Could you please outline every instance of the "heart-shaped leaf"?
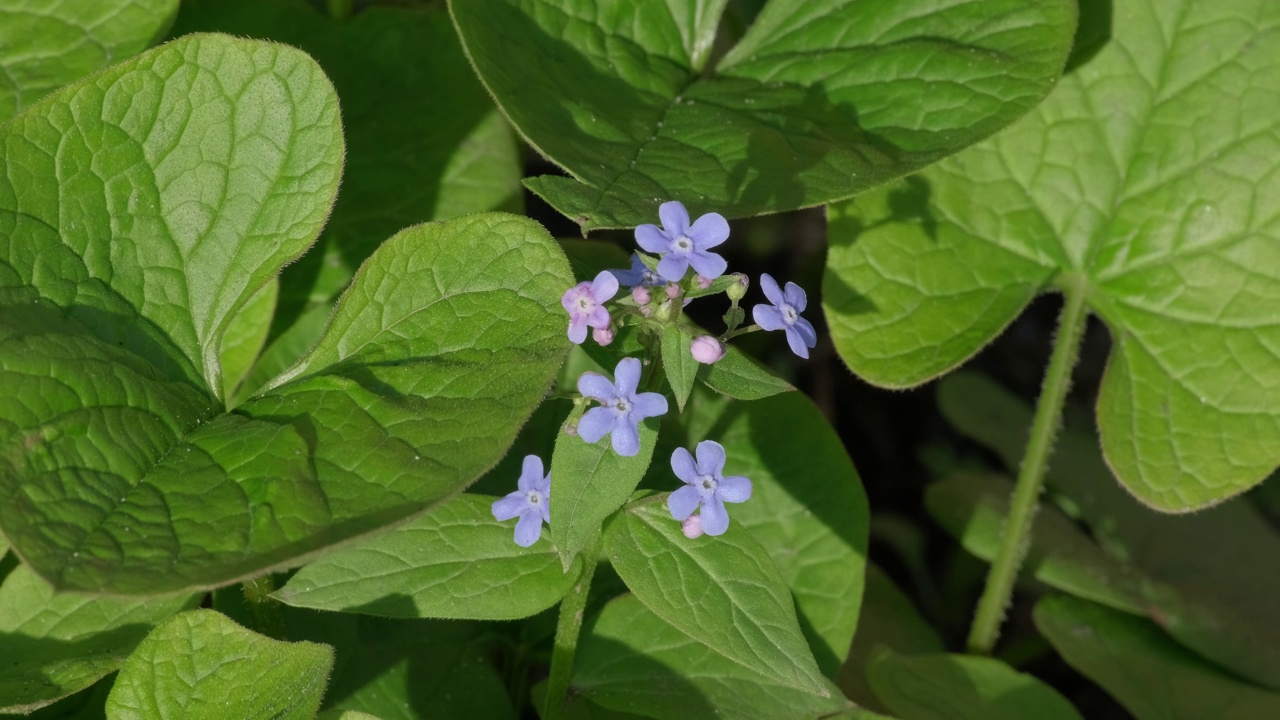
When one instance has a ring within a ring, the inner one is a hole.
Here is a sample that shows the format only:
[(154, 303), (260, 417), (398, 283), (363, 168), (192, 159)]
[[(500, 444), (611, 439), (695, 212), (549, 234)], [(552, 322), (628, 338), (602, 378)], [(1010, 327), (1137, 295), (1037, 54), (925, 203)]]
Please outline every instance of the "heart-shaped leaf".
[(52, 3), (39, 0), (12, 0), (0, 5), (0, 124), (55, 89), (141, 51), (161, 37), (172, 22), (178, 6), (178, 0), (99, 0), (75, 3)]
[(1156, 508), (1180, 513), (1220, 502), (1265, 478), (1280, 461), (1280, 333), (1270, 310), (1280, 296), (1280, 227), (1277, 223), (1277, 176), (1266, 162), (1280, 140), (1280, 5), (1263, 1), (1115, 0), (1111, 43), (1061, 83), (1048, 100), (1012, 129), (918, 176), (831, 210), (824, 306), (838, 351), (856, 373), (879, 385), (902, 387), (922, 382), (957, 366), (1003, 329), (1037, 293), (1057, 289), (1085, 302), (1112, 330), (1114, 349), (1098, 402), (1098, 422), (1109, 465), (1132, 494)]
[(534, 147), (567, 170), (574, 179), (546, 176), (525, 181), (527, 186), (586, 229), (630, 226), (653, 221), (661, 201), (679, 198), (693, 210), (741, 216), (795, 209), (841, 199), (917, 169), (993, 133), (1027, 111), (1048, 91), (1067, 58), (1075, 23), (1075, 4), (1066, 0), (857, 0), (776, 0), (765, 5), (748, 32), (726, 56), (712, 60), (710, 52), (725, 0), (685, 0), (617, 5), (601, 0), (453, 0), (449, 5), (469, 57), (509, 119)]

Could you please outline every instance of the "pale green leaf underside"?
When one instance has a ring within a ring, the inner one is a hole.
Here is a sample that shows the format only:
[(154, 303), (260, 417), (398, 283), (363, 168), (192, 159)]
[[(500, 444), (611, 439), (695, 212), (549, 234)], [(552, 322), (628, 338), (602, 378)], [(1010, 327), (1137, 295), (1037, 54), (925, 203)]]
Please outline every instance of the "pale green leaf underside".
[(1280, 150), (1280, 8), (1268, 0), (1116, 0), (1112, 42), (1064, 81), (1047, 101), (1009, 131), (929, 171), (832, 211), (824, 304), (838, 350), (854, 371), (876, 384), (898, 387), (918, 384), (961, 363), (1006, 326), (1036, 294), (1058, 286), (1086, 293), (1090, 306), (1111, 328), (1115, 346), (1098, 403), (1099, 427), (1108, 461), (1122, 482), (1143, 501), (1166, 511), (1187, 511), (1218, 502), (1257, 483), (1280, 462), (1280, 330), (1271, 311), (1280, 297), (1280, 174), (1269, 160)]
[(58, 593), (26, 567), (20, 565), (8, 575), (0, 587), (0, 643), (4, 659), (0, 663), (0, 713), (27, 713), (87, 687), (119, 667), (155, 624), (180, 611), (194, 606), (201, 599), (197, 594), (142, 600), (98, 597), (73, 593)]
[(757, 363), (732, 345), (727, 345), (725, 356), (719, 361), (711, 365), (705, 365), (698, 368), (698, 378), (708, 387), (721, 394), (740, 400), (757, 400), (783, 393), (794, 391), (794, 387)]
[(822, 696), (828, 695), (828, 681), (822, 676), (797, 622), (792, 596), (767, 552), (745, 527), (735, 522), (725, 534), (718, 537), (704, 536), (692, 541), (684, 536), (679, 522), (671, 518), (664, 494), (634, 502), (608, 522), (604, 544), (611, 564), (639, 600), (663, 620), (752, 672), (768, 675), (782, 685)]
[(530, 220), (502, 214), (486, 214), (411, 228), (387, 241), (362, 268), (317, 347), (273, 388), (227, 413), (203, 421), (203, 397), (183, 382), (166, 381), (144, 360), (96, 339), (70, 319), (0, 316), (0, 386), (15, 388), (16, 401), (4, 420), (7, 469), (0, 477), (12, 501), (0, 508), (0, 519), (20, 555), (57, 586), (144, 593), (220, 584), (273, 567), (297, 564), (311, 552), (413, 515), (457, 492), (500, 458), (543, 394), (567, 347), (558, 296), (572, 282), (565, 259), (547, 232)]
[(1057, 691), (1028, 674), (1022, 673), (994, 658), (941, 654), (909, 656), (882, 649), (869, 667), (869, 680), (877, 695), (896, 716), (918, 720), (1083, 720), (1082, 716)]
[(841, 199), (917, 169), (991, 134), (1028, 110), (1048, 90), (1067, 57), (1075, 20), (1075, 3), (1057, 0), (1029, 4), (1016, 0), (776, 0), (768, 4), (741, 42), (709, 72), (699, 70), (696, 36), (708, 36), (723, 2), (618, 3), (601, 0), (456, 0), (449, 4), (463, 43), (480, 76), (518, 130), (545, 155), (566, 169), (574, 179), (546, 176), (525, 181), (531, 189), (587, 229), (654, 222), (659, 202), (678, 198), (696, 212), (713, 210), (731, 217), (789, 210)]
[(46, 0), (4, 0), (0, 5), (0, 124), (52, 91), (113, 63), (121, 61), (141, 51), (161, 37), (172, 21), (179, 5), (177, 0), (95, 0), (91, 2), (50, 2)]
[(577, 562), (565, 573), (558, 554), (545, 535), (529, 548), (518, 547), (513, 540), (514, 521), (497, 522), (490, 511), (494, 496), (460, 495), (411, 522), (331, 554), (300, 569), (275, 596), (287, 604), (324, 610), (367, 613), (381, 616), (501, 620), (525, 618), (554, 605), (567, 592), (579, 574), (581, 563)]
[(585, 630), (576, 655), (572, 691), (610, 710), (633, 712), (661, 720), (682, 720), (692, 717), (730, 717), (743, 720), (771, 720), (787, 717), (819, 717), (834, 714), (850, 705), (832, 685), (825, 697), (796, 689), (765, 673), (759, 673), (733, 661), (668, 624), (630, 594), (612, 600)]
[(213, 610), (196, 610), (176, 616), (154, 630), (123, 665), (107, 700), (107, 715), (116, 720), (152, 720), (156, 718), (242, 718), (246, 720), (310, 720), (317, 711), (334, 658), (332, 647), (308, 642), (287, 643), (266, 638), (243, 628)]
[(1280, 695), (1242, 682), (1171, 641), (1154, 623), (1072, 597), (1054, 596), (1043, 599), (1035, 608), (1035, 625), (1067, 662), (1102, 687), (1139, 720), (1248, 720), (1280, 716)]

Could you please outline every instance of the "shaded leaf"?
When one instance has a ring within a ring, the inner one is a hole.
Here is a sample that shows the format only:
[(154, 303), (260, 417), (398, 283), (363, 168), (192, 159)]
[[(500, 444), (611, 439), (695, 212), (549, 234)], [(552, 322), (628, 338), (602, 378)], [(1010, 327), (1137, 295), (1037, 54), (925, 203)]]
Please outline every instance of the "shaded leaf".
[(683, 412), (690, 393), (693, 388), (696, 374), (701, 364), (696, 361), (691, 354), (692, 338), (686, 333), (675, 327), (669, 327), (661, 335), (661, 356), (666, 377), (676, 400), (679, 411)]

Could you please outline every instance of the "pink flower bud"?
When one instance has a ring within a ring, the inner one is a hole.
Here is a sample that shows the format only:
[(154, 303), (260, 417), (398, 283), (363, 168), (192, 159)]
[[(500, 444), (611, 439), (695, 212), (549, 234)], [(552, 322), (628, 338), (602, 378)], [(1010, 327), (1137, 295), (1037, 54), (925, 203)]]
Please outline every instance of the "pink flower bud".
[(680, 296), (682, 292), (680, 286), (674, 283), (669, 283), (666, 287), (666, 294), (669, 299), (674, 299)]
[(698, 274), (695, 278), (695, 282), (698, 288), (705, 290), (710, 288), (713, 282), (711, 278)]
[(631, 294), (636, 303), (640, 305), (647, 305), (651, 300), (651, 296), (649, 290), (644, 287), (638, 286), (633, 288)]
[(695, 514), (690, 516), (681, 523), (682, 530), (685, 536), (690, 539), (695, 539), (703, 535), (704, 531), (702, 527), (700, 516)]
[(703, 335), (694, 339), (691, 345), (691, 354), (697, 362), (705, 364), (713, 364), (725, 356), (725, 346), (717, 339), (711, 336)]
[(614, 329), (606, 327), (608, 328), (597, 328), (593, 329), (593, 338), (600, 346), (606, 346), (612, 343), (615, 336)]

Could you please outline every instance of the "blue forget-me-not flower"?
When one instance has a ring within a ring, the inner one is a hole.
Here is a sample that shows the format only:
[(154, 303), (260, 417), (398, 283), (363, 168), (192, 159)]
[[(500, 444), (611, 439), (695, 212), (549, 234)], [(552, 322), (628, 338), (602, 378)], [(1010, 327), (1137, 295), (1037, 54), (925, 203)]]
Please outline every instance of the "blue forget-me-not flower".
[(672, 454), (671, 467), (678, 478), (685, 482), (685, 486), (671, 493), (668, 499), (668, 508), (675, 520), (686, 521), (701, 505), (700, 528), (707, 534), (715, 536), (723, 534), (729, 528), (729, 518), (724, 502), (741, 503), (749, 499), (752, 493), (752, 483), (748, 478), (741, 476), (723, 476), (726, 459), (724, 447), (715, 441), (706, 440), (699, 443), (696, 448), (697, 459), (685, 448), (677, 448)]
[(518, 480), (518, 490), (494, 502), (491, 507), (494, 518), (502, 522), (519, 516), (515, 529), (514, 537), (516, 544), (522, 547), (528, 547), (535, 543), (541, 535), (543, 522), (550, 523), (549, 507), (551, 478), (549, 473), (544, 476), (542, 460), (537, 456), (529, 455), (524, 458), (521, 475)]
[(788, 282), (784, 292), (770, 275), (762, 273), (760, 285), (771, 305), (758, 304), (753, 307), (753, 318), (758, 325), (766, 331), (784, 330), (789, 346), (795, 354), (806, 360), (809, 356), (808, 349), (814, 347), (817, 341), (816, 331), (810, 322), (800, 316), (807, 304), (807, 297), (804, 290), (792, 282)]
[(562, 297), (562, 305), (571, 317), (567, 335), (573, 343), (580, 344), (585, 341), (588, 327), (599, 329), (608, 328), (611, 318), (608, 311), (603, 304), (615, 296), (619, 287), (617, 278), (608, 271), (601, 271), (592, 282), (582, 282), (566, 291)]
[(615, 368), (615, 382), (611, 382), (605, 377), (595, 372), (586, 372), (578, 379), (578, 390), (585, 397), (599, 401), (603, 405), (588, 410), (578, 423), (577, 432), (587, 443), (595, 443), (607, 434), (612, 434), (612, 447), (619, 456), (636, 456), (640, 449), (638, 425), (645, 418), (663, 415), (668, 411), (668, 402), (662, 394), (650, 392), (637, 393), (641, 372), (641, 362), (634, 358), (623, 358)]
[(649, 224), (638, 225), (635, 230), (635, 240), (646, 251), (663, 255), (657, 268), (658, 274), (667, 281), (680, 282), (691, 264), (698, 274), (711, 279), (721, 276), (727, 270), (727, 262), (719, 255), (708, 250), (728, 240), (730, 229), (726, 219), (717, 213), (707, 213), (691, 224), (687, 210), (681, 202), (671, 201), (661, 204), (659, 211), (662, 228)]
[(633, 253), (631, 257), (631, 266), (629, 270), (616, 269), (610, 271), (624, 287), (641, 288), (663, 285), (665, 281), (656, 272), (645, 265), (638, 254)]

